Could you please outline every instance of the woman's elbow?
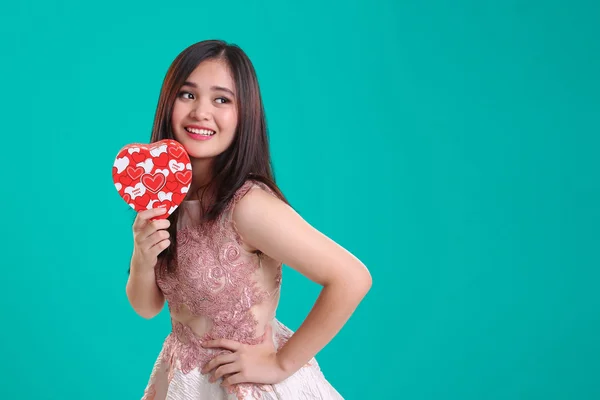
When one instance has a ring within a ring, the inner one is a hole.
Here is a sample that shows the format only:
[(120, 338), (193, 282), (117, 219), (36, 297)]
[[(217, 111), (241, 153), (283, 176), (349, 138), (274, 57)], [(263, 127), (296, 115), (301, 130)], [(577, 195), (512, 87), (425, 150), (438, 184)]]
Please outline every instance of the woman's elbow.
[(362, 269), (356, 283), (357, 291), (361, 294), (361, 298), (365, 296), (368, 293), (372, 286), (372, 277), (370, 273), (367, 268), (363, 265)]
[(359, 301), (366, 296), (372, 286), (372, 277), (370, 273), (366, 267), (361, 263), (357, 268), (353, 268), (351, 273), (346, 274), (344, 277), (339, 277), (340, 280), (343, 281), (349, 295), (355, 298)]

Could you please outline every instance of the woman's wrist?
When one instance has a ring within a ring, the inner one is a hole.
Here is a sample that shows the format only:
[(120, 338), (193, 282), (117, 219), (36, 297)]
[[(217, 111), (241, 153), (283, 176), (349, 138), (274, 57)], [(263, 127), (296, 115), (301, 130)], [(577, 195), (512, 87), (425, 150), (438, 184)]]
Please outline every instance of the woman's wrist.
[(151, 265), (150, 263), (144, 261), (142, 256), (134, 251), (131, 260), (131, 273), (133, 274), (145, 276), (148, 275), (154, 275), (154, 269), (155, 265)]
[(278, 351), (275, 356), (276, 362), (278, 366), (281, 371), (282, 379), (280, 380), (284, 380), (295, 373), (301, 367), (296, 365), (289, 360), (284, 353)]

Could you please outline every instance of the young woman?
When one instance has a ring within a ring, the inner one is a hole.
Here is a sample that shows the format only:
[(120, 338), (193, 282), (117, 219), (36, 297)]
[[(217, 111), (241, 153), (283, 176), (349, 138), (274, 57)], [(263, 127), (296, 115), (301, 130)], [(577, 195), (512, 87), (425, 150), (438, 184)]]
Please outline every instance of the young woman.
[[(152, 371), (143, 399), (336, 399), (343, 398), (324, 377), (314, 356), (337, 334), (371, 287), (371, 276), (363, 264), (346, 250), (308, 224), (291, 207), (275, 183), (271, 165), (265, 116), (256, 74), (251, 61), (239, 47), (220, 41), (203, 41), (190, 46), (177, 56), (167, 72), (160, 95), (150, 142), (172, 139), (181, 143), (190, 156), (193, 175), (191, 187), (183, 203), (166, 219), (153, 219), (166, 210), (151, 209), (138, 213), (133, 225), (134, 246), (126, 292), (131, 305), (144, 318), (155, 317), (168, 301), (173, 330), (167, 337)], [(283, 263), (324, 287), (314, 307), (295, 333), (274, 318), (279, 298)]]

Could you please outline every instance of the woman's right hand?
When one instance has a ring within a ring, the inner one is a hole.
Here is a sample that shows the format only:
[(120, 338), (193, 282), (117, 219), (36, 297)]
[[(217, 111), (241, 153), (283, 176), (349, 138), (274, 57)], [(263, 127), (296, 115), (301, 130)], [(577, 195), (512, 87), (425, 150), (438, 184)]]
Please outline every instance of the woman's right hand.
[(167, 219), (150, 220), (153, 218), (161, 215), (168, 211), (162, 207), (142, 211), (138, 213), (133, 224), (134, 246), (133, 257), (136, 262), (142, 269), (153, 269), (158, 260), (158, 255), (170, 245), (169, 233), (166, 229), (170, 226), (170, 221)]

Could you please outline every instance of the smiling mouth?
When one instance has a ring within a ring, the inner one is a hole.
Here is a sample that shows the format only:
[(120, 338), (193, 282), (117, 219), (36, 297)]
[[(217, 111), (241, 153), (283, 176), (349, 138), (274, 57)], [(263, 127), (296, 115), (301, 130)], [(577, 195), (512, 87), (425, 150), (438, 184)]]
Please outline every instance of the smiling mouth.
[(216, 132), (212, 130), (204, 129), (198, 129), (185, 127), (184, 129), (189, 133), (196, 134), (194, 135), (208, 136), (212, 136), (216, 134)]

